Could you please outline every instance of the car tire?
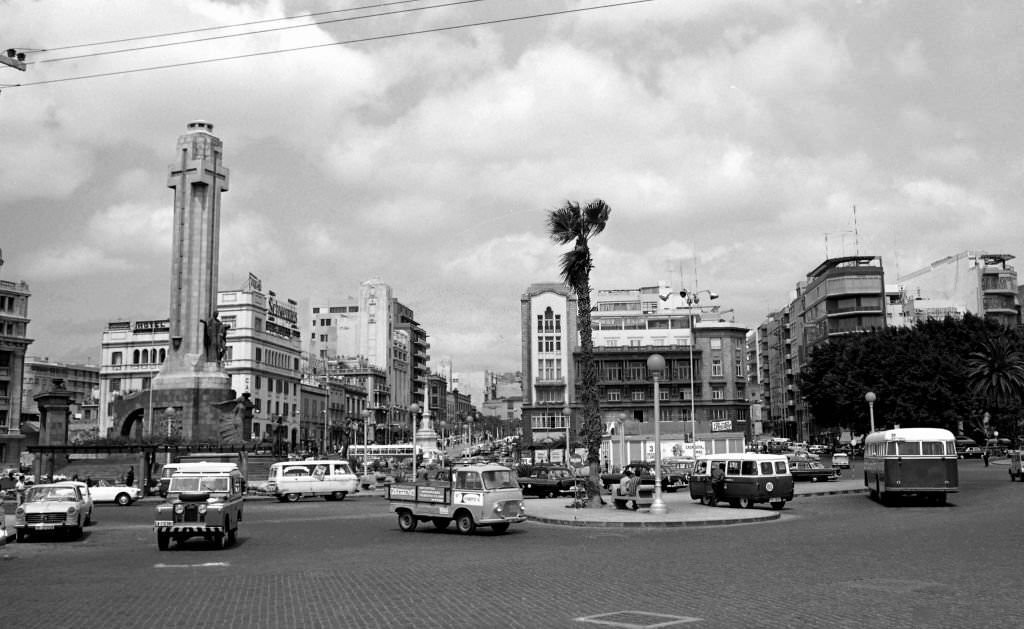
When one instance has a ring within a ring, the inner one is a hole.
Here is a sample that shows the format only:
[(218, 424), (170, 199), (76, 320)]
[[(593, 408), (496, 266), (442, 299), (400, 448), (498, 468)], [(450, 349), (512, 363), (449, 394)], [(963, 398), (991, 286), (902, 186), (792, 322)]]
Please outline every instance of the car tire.
[(115, 503), (121, 506), (127, 506), (132, 504), (132, 500), (130, 496), (126, 493), (119, 493), (115, 498)]
[(476, 528), (476, 524), (471, 514), (467, 512), (461, 512), (455, 519), (457, 531), (461, 534), (466, 535), (472, 534)]
[(398, 519), (398, 525), (401, 531), (406, 532), (413, 532), (417, 527), (418, 523), (417, 519), (413, 516), (412, 512), (406, 509), (404, 509), (399, 511), (397, 515)]
[(83, 527), (80, 523), (79, 525), (73, 526), (69, 528), (68, 533), (69, 539), (76, 540), (80, 539), (83, 535)]
[(746, 509), (753, 508), (754, 504), (753, 500), (748, 497), (742, 497), (737, 500), (738, 507)]
[(299, 493), (287, 493), (284, 497), (287, 502), (298, 502), (301, 496)]
[(170, 543), (170, 535), (167, 533), (157, 532), (157, 543), (159, 551), (165, 551), (169, 549)]

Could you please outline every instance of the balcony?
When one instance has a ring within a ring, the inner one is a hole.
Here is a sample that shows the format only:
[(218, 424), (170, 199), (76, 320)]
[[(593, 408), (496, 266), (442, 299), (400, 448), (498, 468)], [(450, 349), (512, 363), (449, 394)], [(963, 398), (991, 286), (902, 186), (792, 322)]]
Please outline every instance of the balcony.
[(565, 377), (559, 377), (555, 378), (539, 376), (533, 381), (536, 386), (565, 386), (566, 382)]

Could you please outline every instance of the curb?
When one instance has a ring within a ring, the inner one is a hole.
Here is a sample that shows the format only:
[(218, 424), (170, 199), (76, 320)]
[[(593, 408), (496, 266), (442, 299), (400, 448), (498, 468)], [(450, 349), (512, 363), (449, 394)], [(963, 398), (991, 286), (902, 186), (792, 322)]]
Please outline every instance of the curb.
[(527, 515), (528, 520), (542, 523), (566, 526), (604, 528), (659, 528), (704, 527), (763, 522), (777, 520), (782, 516), (780, 512), (772, 512), (762, 516), (743, 518), (717, 519), (713, 520), (671, 521), (603, 521), (569, 520)]
[(837, 490), (795, 494), (793, 498), (811, 497), (845, 494), (865, 494), (869, 491), (866, 487), (861, 489), (853, 489)]

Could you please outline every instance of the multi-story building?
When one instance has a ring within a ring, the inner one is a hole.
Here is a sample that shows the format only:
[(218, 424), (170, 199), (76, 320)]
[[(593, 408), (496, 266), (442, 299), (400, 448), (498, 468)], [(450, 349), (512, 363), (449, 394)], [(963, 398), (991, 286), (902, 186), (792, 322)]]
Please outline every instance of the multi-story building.
[(426, 331), (416, 322), (413, 310), (396, 299), (390, 286), (376, 278), (360, 283), (359, 296), (332, 303), (311, 305), (310, 331), (302, 336), (311, 360), (365, 359), (369, 364), (384, 369), (387, 375), (388, 409), (382, 409), (377, 422), (396, 427), (412, 424), (412, 416), (409, 407), (415, 402), (422, 407), (427, 385), (429, 353)]
[[(652, 354), (661, 354), (667, 365), (660, 377), (659, 398), (662, 455), (692, 453), (691, 441), (707, 452), (742, 451), (750, 423), (747, 397), (745, 337), (748, 329), (731, 322), (715, 320), (716, 316), (698, 306), (683, 305), (679, 295), (660, 296), (658, 286), (636, 289), (595, 291), (591, 316), (601, 415), (610, 435), (605, 444), (607, 459), (616, 466), (620, 459), (654, 458), (654, 382), (646, 361)], [(521, 297), (523, 340), (523, 426), (534, 446), (547, 440), (552, 449), (564, 448), (568, 429), (571, 450), (576, 451), (579, 428), (578, 383), (577, 376), (581, 351), (576, 326), (576, 299), (562, 284), (534, 284)], [(545, 457), (547, 449), (535, 451)], [(612, 444), (613, 429), (619, 430)]]
[(804, 441), (824, 440), (837, 433), (840, 427), (827, 425), (827, 418), (812, 418), (800, 393), (798, 377), (802, 366), (807, 364), (814, 345), (850, 333), (886, 328), (888, 303), (881, 257), (860, 255), (827, 259), (808, 274), (805, 280), (797, 284), (796, 298), (785, 307), (771, 314), (758, 328), (758, 371), (766, 430), (776, 435)]
[(522, 414), (523, 399), (522, 394), (522, 372), (500, 373), (486, 371), (484, 378), (484, 399), (481, 404), (480, 412), (486, 416), (497, 417), (501, 422), (503, 434), (509, 436), (519, 435), (521, 431), (520, 421)]
[(1016, 271), (1009, 263), (1015, 256), (977, 251), (965, 251), (935, 261), (926, 267), (898, 277), (904, 297), (904, 305), (914, 321), (932, 318), (940, 319), (948, 316), (961, 317), (967, 312), (996, 322), (1008, 328), (1021, 324), (1021, 302)]
[[(99, 384), (97, 428), (99, 437), (115, 437), (109, 433), (114, 423), (115, 408), (114, 403), (117, 399), (151, 389), (150, 384), (166, 358), (169, 334), (169, 322), (166, 318), (157, 320), (125, 321), (109, 322), (101, 337), (101, 361), (99, 369)], [(143, 431), (152, 431), (157, 424), (154, 420), (163, 410), (155, 409), (150, 404), (143, 425)]]
[[(24, 364), (27, 348), (33, 341), (27, 335), (29, 321), (28, 304), (30, 295), (28, 283), (22, 282), (0, 280), (0, 466), (18, 468), (25, 439), (20, 430), (22, 410), (22, 391), (24, 376)], [(0, 251), (0, 269), (4, 263)]]
[(40, 413), (34, 397), (51, 389), (55, 381), (60, 381), (69, 395), (71, 405), (68, 426), (68, 443), (74, 443), (98, 436), (99, 367), (95, 365), (65, 363), (28, 355), (25, 361), (25, 373), (23, 390), (22, 413), (23, 418), (38, 421)]

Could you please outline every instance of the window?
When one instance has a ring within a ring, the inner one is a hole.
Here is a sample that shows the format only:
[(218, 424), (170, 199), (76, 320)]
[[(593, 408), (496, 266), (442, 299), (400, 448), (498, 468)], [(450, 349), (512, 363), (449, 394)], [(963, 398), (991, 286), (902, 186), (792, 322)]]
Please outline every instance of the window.
[(262, 349), (257, 347), (255, 350), (255, 362), (259, 363), (262, 362)]
[(776, 474), (786, 474), (787, 472), (786, 466), (786, 462), (781, 461), (777, 461), (775, 464), (775, 470)]
[(121, 380), (117, 378), (110, 379), (110, 391), (112, 392), (121, 391)]
[(740, 472), (740, 465), (741, 461), (734, 460), (732, 461), (726, 461), (726, 475), (738, 475)]
[(629, 346), (632, 347), (640, 347), (641, 345), (641, 339), (637, 338), (630, 338), (629, 341)]
[(112, 353), (111, 358), (111, 365), (121, 365), (123, 362), (123, 356), (122, 352), (118, 351)]
[(741, 475), (750, 476), (755, 476), (758, 474), (756, 461), (742, 461), (741, 468)]
[(721, 358), (713, 358), (711, 364), (711, 373), (712, 377), (719, 377), (723, 376), (723, 363)]
[(671, 391), (666, 388), (659, 388), (659, 399), (662, 401), (668, 401), (671, 399), (670, 396)]
[(724, 400), (724, 389), (720, 388), (712, 388), (712, 400)]
[(633, 391), (632, 394), (632, 400), (635, 401), (642, 401), (646, 398), (643, 391)]
[(319, 338), (320, 343), (321, 342), (328, 342), (329, 338), (330, 337), (326, 334), (321, 334)]
[(561, 315), (555, 315), (549, 306), (542, 315), (537, 315), (537, 333), (552, 333), (561, 334)]
[(618, 390), (608, 390), (607, 394), (609, 401), (621, 401), (621, 392)]
[(722, 337), (714, 337), (710, 339), (710, 348), (713, 350), (720, 350), (722, 347)]
[(771, 462), (764, 461), (760, 463), (760, 470), (762, 475), (772, 475), (773, 468)]
[(614, 364), (607, 364), (603, 366), (603, 379), (608, 380), (618, 381), (622, 379), (622, 370), (620, 365)]
[(921, 453), (921, 442), (899, 442), (899, 454), (909, 456), (919, 456)]
[(610, 339), (606, 339), (606, 344), (605, 342), (606, 347), (617, 347), (618, 345), (618, 341), (617, 339), (609, 338)]

